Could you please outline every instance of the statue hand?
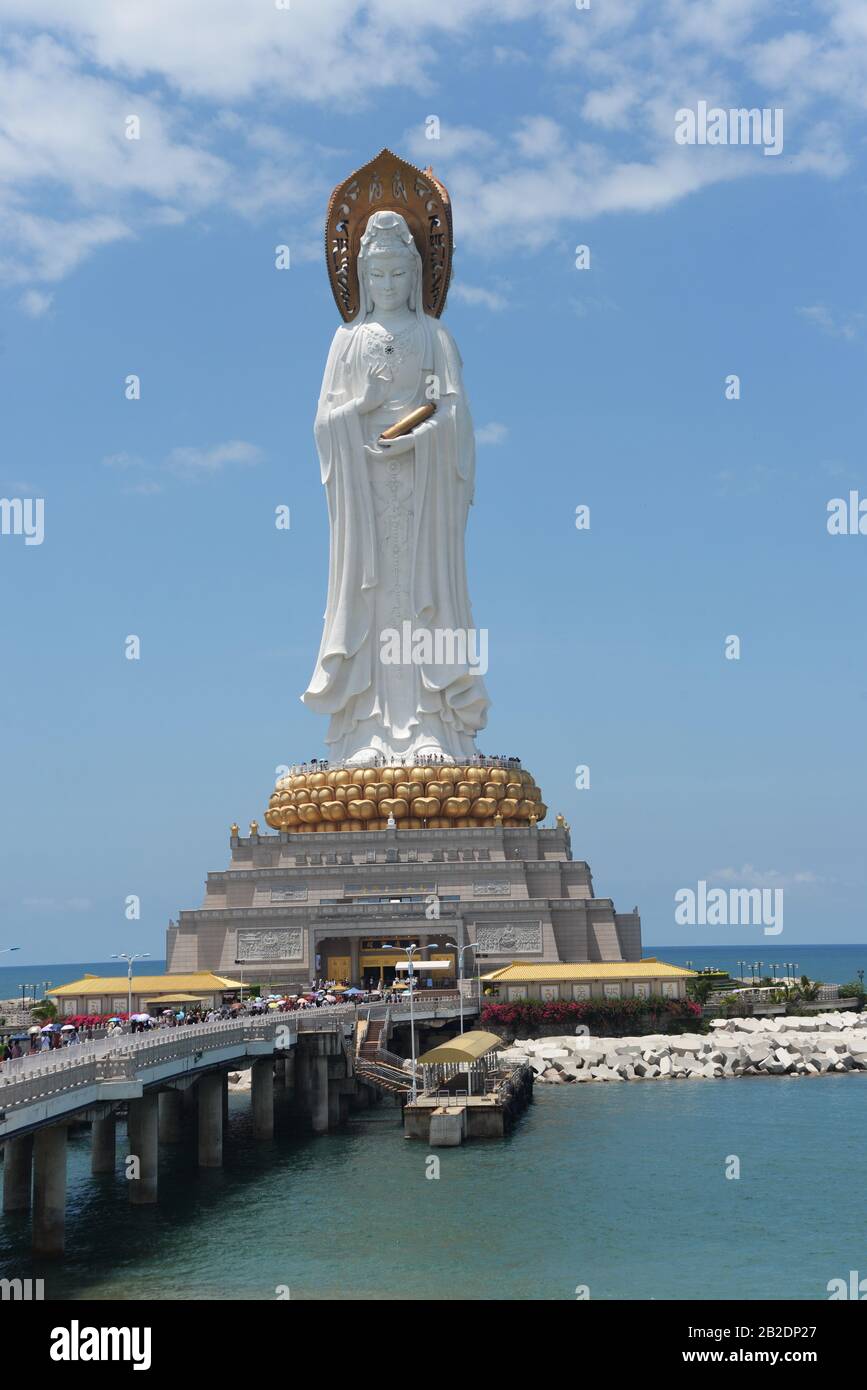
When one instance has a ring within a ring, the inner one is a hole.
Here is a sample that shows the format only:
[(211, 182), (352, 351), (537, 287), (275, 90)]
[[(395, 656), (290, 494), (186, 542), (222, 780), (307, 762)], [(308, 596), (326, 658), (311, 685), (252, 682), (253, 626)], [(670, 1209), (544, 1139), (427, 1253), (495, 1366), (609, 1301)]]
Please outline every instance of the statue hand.
[(414, 446), (413, 435), (409, 434), (390, 441), (377, 440), (375, 444), (365, 445), (365, 451), (369, 458), (376, 460), (382, 460), (397, 457), (409, 453)]
[(378, 448), (389, 457), (399, 456), (413, 450), (415, 441), (415, 432), (411, 432), (391, 440), (378, 440)]
[(366, 414), (384, 404), (387, 398), (392, 379), (391, 374), (387, 369), (381, 369), (372, 363), (367, 369), (366, 380), (363, 395), (357, 402), (360, 413)]

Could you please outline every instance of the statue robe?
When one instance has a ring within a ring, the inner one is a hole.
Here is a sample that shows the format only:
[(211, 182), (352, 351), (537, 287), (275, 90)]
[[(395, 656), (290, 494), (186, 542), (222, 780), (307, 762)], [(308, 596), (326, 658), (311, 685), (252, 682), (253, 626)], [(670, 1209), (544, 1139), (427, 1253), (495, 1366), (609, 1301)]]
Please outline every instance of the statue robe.
[[(391, 747), (441, 722), (447, 751), (458, 757), (472, 750), (472, 736), (485, 725), (489, 699), (482, 678), (468, 662), (436, 665), (437, 652), (417, 669), (415, 718), (411, 728), (391, 728), (383, 692), (380, 634), (375, 617), (375, 591), (384, 581), (383, 556), (379, 554), (365, 434), (366, 419), (353, 403), (363, 395), (366, 375), (362, 351), (364, 327), (338, 327), (329, 354), (314, 426), (330, 520), (329, 582), (323, 634), (314, 674), (302, 699), (311, 709), (331, 717), (326, 742), (341, 747), (361, 722), (379, 719), (383, 742)], [(433, 422), (415, 434), (414, 451), (399, 457), (399, 467), (414, 469), (409, 566), (410, 581), (409, 610), (405, 615), (415, 629), (470, 632), (473, 626), (467, 584), (464, 542), (467, 517), (474, 493), (475, 449), (473, 427), (461, 379), (461, 358), (450, 333), (438, 320), (420, 314), (425, 346), (414, 404), (424, 403), (426, 382), (431, 374), (438, 380), (440, 394)]]

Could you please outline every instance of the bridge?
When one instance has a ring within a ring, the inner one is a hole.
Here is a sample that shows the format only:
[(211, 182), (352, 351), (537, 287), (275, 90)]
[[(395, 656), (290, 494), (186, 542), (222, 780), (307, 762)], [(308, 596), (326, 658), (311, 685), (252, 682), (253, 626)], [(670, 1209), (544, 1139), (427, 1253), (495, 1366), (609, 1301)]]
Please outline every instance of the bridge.
[[(336, 1006), (159, 1029), (141, 1034), (122, 1034), (7, 1062), (0, 1076), (0, 1142), (4, 1157), (3, 1212), (32, 1211), (33, 1250), (42, 1255), (62, 1254), (65, 1244), (67, 1129), (71, 1123), (89, 1122), (92, 1126), (91, 1172), (114, 1173), (116, 1165), (116, 1124), (119, 1107), (127, 1106), (131, 1204), (156, 1203), (158, 1196), (159, 1144), (180, 1144), (186, 1124), (196, 1125), (199, 1167), (221, 1167), (228, 1110), (228, 1074), (250, 1066), (253, 1131), (257, 1138), (270, 1139), (274, 1132), (275, 1092), (315, 1135), (339, 1126), (350, 1111), (377, 1102), (385, 1091), (404, 1098), (395, 1078), (401, 1059), (386, 1050), (392, 1029), (411, 1022), (409, 1000), (390, 1005)], [(414, 998), (412, 1014), (415, 1025), (441, 1026), (458, 1020), (461, 1007), (456, 991), (427, 992)], [(478, 997), (463, 1000), (463, 1012), (468, 1018), (478, 1012)], [(362, 1039), (370, 1035), (362, 1057)]]

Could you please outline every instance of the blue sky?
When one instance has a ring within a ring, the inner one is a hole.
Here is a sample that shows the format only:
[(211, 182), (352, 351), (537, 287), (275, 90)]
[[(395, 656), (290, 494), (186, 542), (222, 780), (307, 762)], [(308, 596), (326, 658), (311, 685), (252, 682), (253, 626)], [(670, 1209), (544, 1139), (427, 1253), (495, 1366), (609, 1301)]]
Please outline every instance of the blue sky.
[[(572, 826), (574, 856), (591, 862), (597, 893), (642, 910), (645, 943), (764, 942), (760, 928), (674, 927), (674, 892), (697, 883), (785, 889), (785, 942), (864, 940), (865, 536), (828, 536), (827, 502), (867, 486), (865, 463), (864, 115), (867, 25), (856, 3), (610, 3), (447, 1), (412, 14), (405, 0), (269, 3), (0, 0), (0, 496), (45, 498), (45, 543), (0, 535), (3, 612), (1, 945), (19, 943), (30, 961), (97, 959), (131, 948), (162, 956), (167, 918), (200, 902), (206, 871), (226, 866), (229, 822), (261, 819), (277, 764), (323, 753), (323, 723), (299, 704), (318, 646), (327, 572), (327, 520), (311, 426), (328, 344), (338, 321), (325, 270), (321, 231), (329, 189), (386, 144), (443, 177), (453, 196), (457, 250), (446, 320), (459, 343), (480, 445), (468, 550), (475, 623), (489, 630), (491, 718), (482, 748), (519, 755)], [(674, 112), (697, 103), (784, 109), (785, 150), (676, 145)], [(142, 921), (125, 921), (124, 898), (141, 896)], [(727, 634), (742, 638), (741, 660), (723, 659)], [(141, 400), (123, 398), (127, 374), (141, 376)], [(126, 635), (141, 637), (141, 661), (124, 659)], [(591, 766), (590, 791), (574, 788), (576, 764)], [(591, 506), (590, 531), (575, 531), (576, 505)], [(274, 248), (290, 245), (292, 269), (275, 270)], [(591, 246), (590, 270), (575, 270), (576, 245)], [(277, 505), (291, 507), (291, 530), (274, 529)], [(724, 399), (728, 374), (741, 377), (741, 399)], [(141, 140), (123, 135), (130, 113), (141, 117)], [(440, 118), (440, 140), (425, 139), (428, 116)]]

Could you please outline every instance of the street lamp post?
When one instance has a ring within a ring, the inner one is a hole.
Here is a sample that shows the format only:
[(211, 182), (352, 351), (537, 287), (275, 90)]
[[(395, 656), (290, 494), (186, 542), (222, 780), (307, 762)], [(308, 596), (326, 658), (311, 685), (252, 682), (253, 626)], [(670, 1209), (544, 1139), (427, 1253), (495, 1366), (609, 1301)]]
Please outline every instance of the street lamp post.
[(463, 993), (462, 986), (464, 977), (463, 964), (464, 952), (468, 950), (476, 950), (476, 942), (471, 942), (461, 946), (449, 941), (445, 943), (447, 947), (453, 948), (458, 952), (459, 966), (459, 1003), (460, 1025), (460, 1035), (464, 1034), (464, 1024)]
[(383, 943), (382, 949), (403, 950), (407, 957), (410, 1012), (412, 1077), (411, 1084), (411, 1098), (413, 1105), (417, 1098), (416, 1053), (414, 1021), (414, 976), (413, 965), (416, 952), (422, 950), (436, 948), (437, 943), (428, 942), (421, 946), (416, 942), (404, 947), (394, 946), (389, 943)]
[(111, 959), (117, 959), (126, 961), (128, 965), (128, 1023), (131, 1012), (131, 992), (133, 973), (133, 963), (138, 960), (148, 959), (151, 953), (113, 953)]

